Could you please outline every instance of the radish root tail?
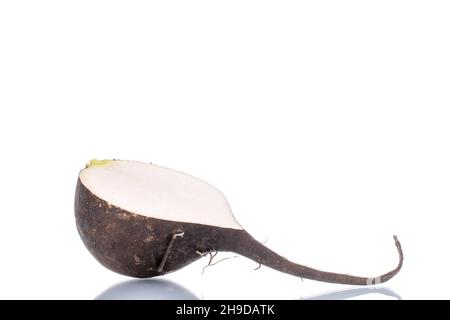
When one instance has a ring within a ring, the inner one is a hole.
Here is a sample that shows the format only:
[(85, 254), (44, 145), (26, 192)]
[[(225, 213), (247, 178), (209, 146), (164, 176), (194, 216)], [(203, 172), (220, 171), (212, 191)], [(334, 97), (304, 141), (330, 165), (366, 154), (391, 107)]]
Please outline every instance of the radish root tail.
[(272, 251), (254, 239), (249, 234), (245, 234), (243, 243), (248, 245), (239, 247), (234, 251), (253, 260), (256, 262), (279, 271), (299, 277), (307, 279), (325, 282), (342, 284), (367, 286), (386, 282), (396, 275), (402, 267), (404, 258), (402, 248), (397, 236), (393, 236), (397, 250), (399, 259), (396, 268), (386, 273), (376, 277), (364, 277), (324, 271), (308, 267), (304, 265), (294, 263)]

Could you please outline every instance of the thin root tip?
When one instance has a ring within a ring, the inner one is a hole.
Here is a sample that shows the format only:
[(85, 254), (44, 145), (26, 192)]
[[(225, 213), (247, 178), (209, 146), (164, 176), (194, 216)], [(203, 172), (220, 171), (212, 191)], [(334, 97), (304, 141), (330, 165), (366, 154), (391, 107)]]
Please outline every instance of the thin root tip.
[(397, 236), (395, 234), (393, 237), (396, 245), (399, 250), (401, 250), (401, 245), (399, 240)]
[(400, 270), (401, 267), (403, 263), (403, 257), (404, 259), (403, 252), (399, 239), (395, 234), (393, 237), (396, 245), (399, 256), (400, 261), (397, 269)]

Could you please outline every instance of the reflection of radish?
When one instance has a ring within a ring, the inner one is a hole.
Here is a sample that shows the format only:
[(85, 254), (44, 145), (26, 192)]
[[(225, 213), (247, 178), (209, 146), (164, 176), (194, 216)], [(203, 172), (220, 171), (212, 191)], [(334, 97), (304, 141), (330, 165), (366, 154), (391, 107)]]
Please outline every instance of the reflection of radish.
[(321, 271), (293, 263), (275, 253), (257, 241), (244, 230), (235, 219), (226, 198), (214, 187), (198, 179), (177, 171), (154, 165), (131, 161), (105, 160), (93, 160), (79, 174), (75, 200), (75, 212), (78, 230), (89, 251), (106, 267), (116, 272), (133, 277), (153, 277), (177, 270), (196, 260), (206, 253), (217, 251), (232, 251), (247, 257), (261, 264), (285, 273), (313, 280), (345, 284), (364, 285), (385, 282), (398, 273), (402, 266), (403, 256), (399, 241), (394, 237), (399, 255), (399, 263), (395, 269), (375, 279)]

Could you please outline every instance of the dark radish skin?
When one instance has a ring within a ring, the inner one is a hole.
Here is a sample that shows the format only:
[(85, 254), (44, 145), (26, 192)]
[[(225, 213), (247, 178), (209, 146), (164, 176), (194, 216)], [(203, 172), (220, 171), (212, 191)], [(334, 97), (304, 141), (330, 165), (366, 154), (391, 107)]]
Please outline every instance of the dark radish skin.
[[(92, 181), (100, 181), (93, 178), (86, 178), (86, 173), (80, 174), (77, 184), (75, 199), (75, 214), (78, 231), (84, 243), (93, 256), (103, 265), (111, 270), (124, 275), (140, 278), (146, 278), (160, 276), (178, 270), (200, 258), (206, 253), (220, 251), (234, 252), (253, 260), (258, 263), (282, 272), (307, 279), (333, 283), (356, 285), (370, 285), (386, 282), (400, 271), (403, 261), (403, 254), (400, 243), (395, 235), (394, 238), (400, 261), (395, 269), (377, 277), (363, 277), (322, 271), (294, 263), (277, 254), (256, 240), (237, 224), (230, 227), (223, 227), (201, 223), (168, 220), (132, 212), (103, 199), (95, 194), (85, 186), (82, 180), (91, 181), (86, 184), (96, 185)], [(105, 169), (101, 167), (95, 169), (103, 175), (109, 174), (109, 170), (115, 171), (113, 164)], [(128, 165), (126, 162), (121, 162), (121, 175)], [(87, 168), (97, 166), (98, 162), (92, 162)], [(158, 177), (162, 175), (157, 168)], [(178, 176), (182, 174), (172, 170)], [(105, 180), (110, 184), (115, 181)]]

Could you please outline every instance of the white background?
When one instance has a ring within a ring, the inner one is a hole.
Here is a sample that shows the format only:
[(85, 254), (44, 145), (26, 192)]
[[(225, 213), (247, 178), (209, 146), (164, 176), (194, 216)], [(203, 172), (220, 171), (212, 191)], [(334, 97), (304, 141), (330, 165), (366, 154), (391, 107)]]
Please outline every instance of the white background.
[[(92, 158), (113, 158), (143, 160), (180, 170), (212, 183), (226, 195), (238, 220), (255, 237), (289, 259), (326, 270), (374, 276), (395, 267), (397, 258), (392, 235), (397, 233), (405, 252), (404, 269), (392, 280), (380, 287), (394, 291), (403, 298), (449, 298), (448, 216), (450, 209), (450, 4), (446, 1), (238, 1), (1, 1), (0, 6), (0, 133), (1, 140), (0, 209), (0, 298), (93, 299), (112, 286), (130, 279), (110, 272), (94, 260), (82, 244), (74, 225), (73, 200), (78, 171)], [(169, 290), (171, 296), (193, 294), (196, 298), (301, 299), (349, 287), (298, 279), (266, 268), (254, 271), (255, 263), (244, 258), (229, 259), (202, 271), (206, 258), (163, 278), (172, 281), (143, 291), (144, 295), (166, 298), (165, 289), (180, 285), (186, 289)], [(137, 294), (133, 283), (124, 283), (120, 296)], [(388, 298), (375, 292), (358, 298)], [(219, 257), (234, 256), (223, 252)]]

